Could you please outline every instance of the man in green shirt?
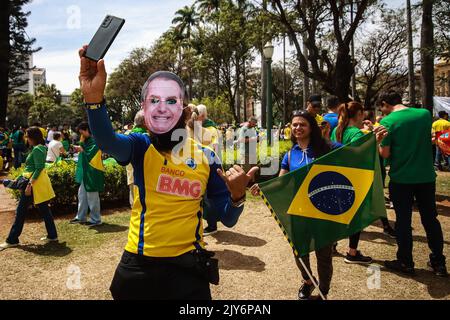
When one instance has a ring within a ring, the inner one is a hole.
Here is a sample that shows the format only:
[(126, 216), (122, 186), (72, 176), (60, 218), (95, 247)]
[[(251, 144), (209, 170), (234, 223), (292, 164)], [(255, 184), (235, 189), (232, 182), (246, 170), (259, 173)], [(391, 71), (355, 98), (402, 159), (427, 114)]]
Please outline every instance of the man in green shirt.
[(80, 223), (85, 223), (88, 210), (90, 210), (90, 220), (86, 225), (93, 226), (97, 226), (102, 225), (100, 211), (100, 201), (99, 192), (104, 192), (104, 169), (102, 161), (101, 152), (96, 144), (94, 139), (91, 134), (89, 126), (87, 122), (83, 122), (77, 127), (81, 137), (81, 142), (78, 148), (79, 153), (75, 177), (76, 182), (80, 184), (78, 195), (78, 211), (76, 217), (70, 221), (71, 224)]
[(388, 129), (389, 135), (381, 142), (380, 153), (383, 158), (389, 158), (390, 166), (389, 177), (390, 175), (389, 191), (396, 215), (396, 237), (398, 248), (396, 261), (385, 261), (385, 267), (407, 274), (414, 274), (414, 265), (412, 253), (413, 243), (411, 226), (412, 208), (415, 197), (417, 202), (422, 223), (426, 232), (429, 247), (431, 251), (429, 265), (437, 276), (448, 276), (443, 251), (443, 235), (441, 226), (438, 220), (435, 200), (436, 176), (433, 165), (431, 138), (432, 117), (428, 110), (422, 109), (409, 108), (403, 105), (400, 94), (390, 91), (381, 94), (377, 103), (389, 114), (380, 123)]
[(21, 128), (15, 127), (12, 134), (11, 138), (13, 142), (12, 146), (14, 151), (14, 168), (17, 169), (20, 167), (23, 162), (23, 153), (25, 150), (24, 133)]

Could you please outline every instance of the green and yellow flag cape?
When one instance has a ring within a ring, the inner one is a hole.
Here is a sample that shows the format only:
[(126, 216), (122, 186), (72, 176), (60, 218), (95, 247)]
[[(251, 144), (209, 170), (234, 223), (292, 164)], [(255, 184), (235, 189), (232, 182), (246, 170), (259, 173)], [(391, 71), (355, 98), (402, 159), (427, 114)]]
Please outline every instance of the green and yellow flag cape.
[(104, 192), (104, 173), (105, 169), (103, 165), (102, 159), (102, 155), (101, 151), (96, 144), (94, 139), (92, 137), (88, 137), (85, 142), (80, 144), (83, 148), (84, 151), (79, 154), (75, 177), (76, 182), (80, 184), (83, 183), (87, 192)]
[(260, 184), (261, 195), (297, 255), (302, 256), (354, 234), (362, 230), (376, 220), (386, 216), (386, 212), (378, 152), (374, 135), (369, 134), (356, 141), (331, 152), (308, 165), (285, 175)]

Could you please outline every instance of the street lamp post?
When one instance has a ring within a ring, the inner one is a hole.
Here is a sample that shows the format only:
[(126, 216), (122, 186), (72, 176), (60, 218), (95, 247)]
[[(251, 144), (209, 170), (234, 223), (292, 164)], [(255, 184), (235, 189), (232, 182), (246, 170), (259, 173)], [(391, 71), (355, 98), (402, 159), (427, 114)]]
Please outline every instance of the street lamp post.
[(273, 125), (272, 98), (272, 73), (271, 66), (273, 54), (274, 52), (274, 48), (271, 42), (268, 42), (263, 49), (264, 57), (266, 61), (267, 67), (267, 81), (266, 85), (267, 99), (266, 98), (267, 106), (267, 142), (270, 147), (272, 143), (272, 134), (271, 132)]

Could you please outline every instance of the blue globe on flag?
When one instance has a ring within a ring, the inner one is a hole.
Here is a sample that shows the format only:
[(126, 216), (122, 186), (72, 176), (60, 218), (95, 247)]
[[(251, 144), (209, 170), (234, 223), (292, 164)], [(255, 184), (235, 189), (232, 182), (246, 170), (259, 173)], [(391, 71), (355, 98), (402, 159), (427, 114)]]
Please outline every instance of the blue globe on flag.
[(311, 181), (308, 188), (308, 195), (311, 202), (318, 210), (324, 213), (332, 215), (340, 215), (348, 211), (353, 206), (355, 199), (355, 190), (349, 179), (337, 172), (327, 171), (329, 172), (323, 172), (314, 177)]

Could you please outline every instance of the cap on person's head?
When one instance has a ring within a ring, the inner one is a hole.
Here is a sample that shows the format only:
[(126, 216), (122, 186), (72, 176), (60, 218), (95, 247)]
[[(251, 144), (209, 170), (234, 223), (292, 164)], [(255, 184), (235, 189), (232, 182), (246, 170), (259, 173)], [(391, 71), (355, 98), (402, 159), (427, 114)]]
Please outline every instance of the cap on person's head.
[(258, 122), (256, 118), (257, 117), (250, 117), (248, 121), (251, 122), (257, 123)]
[(439, 118), (445, 118), (443, 117), (448, 116), (448, 113), (445, 111), (439, 111), (438, 114)]
[(308, 102), (312, 103), (317, 102), (321, 103), (322, 102), (322, 98), (321, 95), (315, 94), (313, 95), (311, 95), (308, 100)]

